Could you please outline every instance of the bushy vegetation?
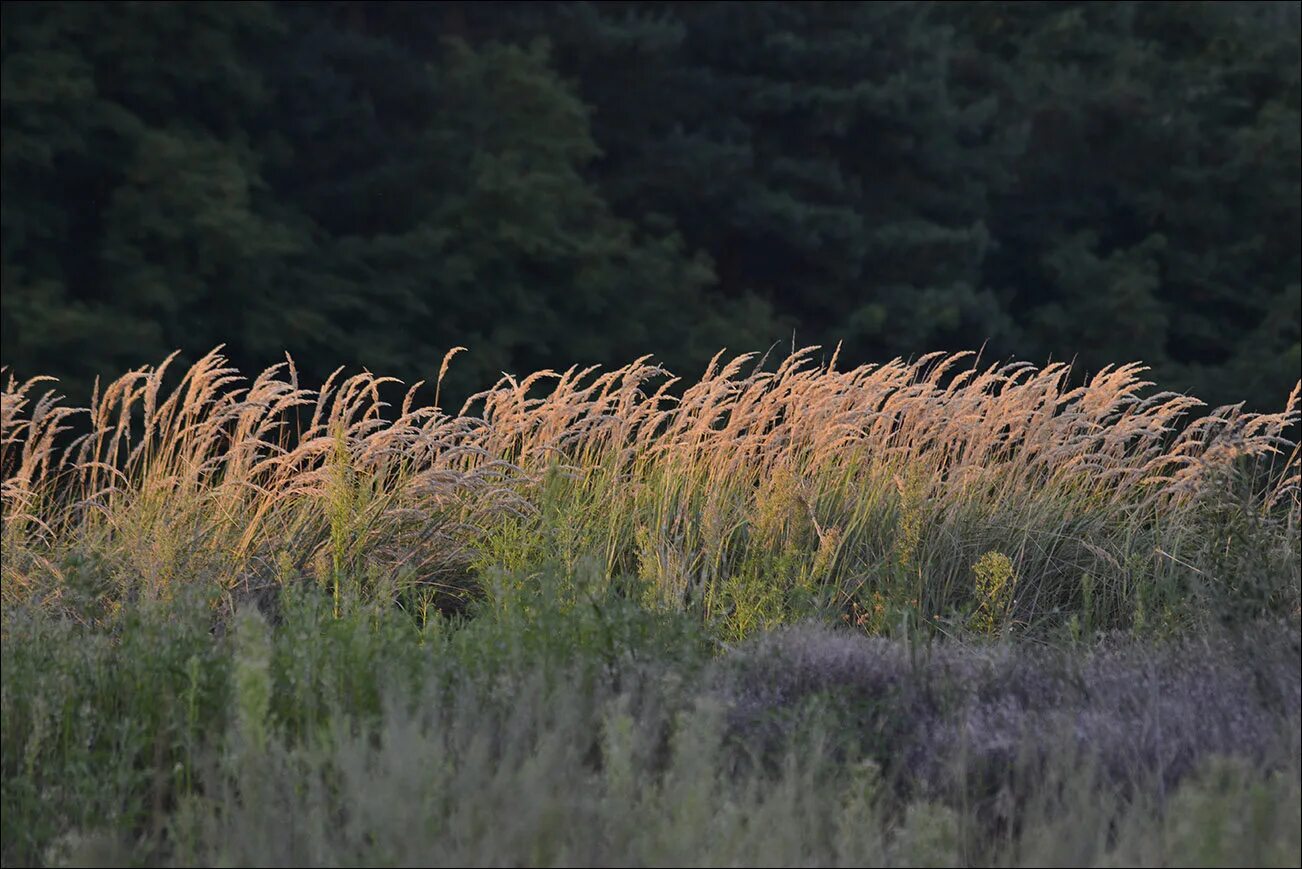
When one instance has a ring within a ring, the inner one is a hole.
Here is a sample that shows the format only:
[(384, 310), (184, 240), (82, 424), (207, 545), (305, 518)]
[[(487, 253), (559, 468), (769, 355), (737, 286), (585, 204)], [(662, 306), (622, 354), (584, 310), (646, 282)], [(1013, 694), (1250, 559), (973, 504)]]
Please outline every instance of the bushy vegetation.
[(10, 379), (3, 396), (3, 688), (0, 696), (4, 863), (357, 865), (608, 864), (1045, 865), (1295, 864), (1300, 854), (1302, 677), (1299, 642), (1298, 392), (1280, 414), (1253, 414), (1151, 389), (1137, 365), (1109, 369), (1077, 387), (1065, 367), (981, 362), (961, 354), (843, 370), (811, 349), (781, 360), (717, 359), (697, 382), (682, 383), (643, 360), (609, 373), (575, 370), (504, 379), (450, 415), (421, 391), (365, 373), (305, 388), (291, 360), (246, 382), (216, 351), (179, 376), (164, 363), (104, 385), (89, 408), (68, 408), (38, 380)]
[(231, 618), (215, 617), (212, 603), (183, 594), (164, 606), (133, 605), (101, 626), (80, 625), (26, 604), (5, 609), (3, 744), (4, 856), (7, 865), (70, 862), (303, 865), (801, 864), (858, 865), (1295, 863), (1299, 852), (1299, 662), (1296, 623), (1155, 648), (1117, 637), (1094, 651), (859, 637), (849, 631), (807, 626), (714, 652), (696, 620), (647, 610), (622, 596), (598, 593), (582, 577), (534, 574), (466, 619), (433, 618), (421, 629), (391, 606), (355, 601), (336, 617), (331, 597), (310, 589), (287, 590), (270, 616), (246, 604)]

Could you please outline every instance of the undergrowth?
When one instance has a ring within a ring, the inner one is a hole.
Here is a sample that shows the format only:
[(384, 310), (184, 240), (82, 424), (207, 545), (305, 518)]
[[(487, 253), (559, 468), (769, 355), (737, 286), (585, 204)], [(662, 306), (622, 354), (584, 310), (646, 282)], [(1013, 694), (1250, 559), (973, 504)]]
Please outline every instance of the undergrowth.
[(1051, 865), (1224, 863), (1296, 864), (1299, 853), (1299, 650), (1295, 623), (1260, 623), (1250, 630), (1159, 642), (1112, 636), (1079, 646), (947, 640), (919, 635), (872, 639), (857, 631), (808, 623), (722, 646), (687, 615), (649, 608), (592, 577), (552, 572), (494, 578), (494, 593), (463, 614), (418, 621), (390, 605), (345, 597), (338, 617), (330, 590), (298, 585), (266, 612), (247, 600), (229, 617), (203, 597), (130, 604), (100, 626), (83, 625), (26, 603), (5, 608), (1, 743), (4, 864), (153, 865), (789, 865)]

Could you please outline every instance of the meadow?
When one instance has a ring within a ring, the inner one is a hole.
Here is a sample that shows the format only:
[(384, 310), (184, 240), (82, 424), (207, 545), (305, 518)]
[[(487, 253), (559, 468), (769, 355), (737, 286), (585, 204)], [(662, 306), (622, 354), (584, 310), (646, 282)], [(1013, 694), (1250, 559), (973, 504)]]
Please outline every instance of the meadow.
[(1211, 407), (1148, 382), (1139, 363), (1090, 373), (951, 353), (840, 370), (836, 352), (811, 347), (779, 358), (717, 355), (700, 377), (682, 381), (645, 358), (612, 372), (576, 368), (503, 378), (453, 411), (442, 406), (442, 383), (457, 347), (429, 385), (340, 370), (317, 389), (301, 383), (292, 359), (246, 379), (216, 350), (181, 372), (165, 361), (97, 387), (88, 407), (67, 405), (49, 380), (6, 374), (3, 396), (3, 686), (0, 690), (4, 864), (516, 865), (1296, 865), (1302, 858), (1302, 718), (1299, 388), (1272, 414)]

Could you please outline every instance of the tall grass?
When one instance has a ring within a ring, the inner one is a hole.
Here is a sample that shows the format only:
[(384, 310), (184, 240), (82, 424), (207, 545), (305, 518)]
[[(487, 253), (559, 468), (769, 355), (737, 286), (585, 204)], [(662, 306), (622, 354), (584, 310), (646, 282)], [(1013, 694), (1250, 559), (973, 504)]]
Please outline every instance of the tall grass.
[(392, 407), (382, 398), (399, 387), (391, 378), (335, 372), (319, 390), (303, 387), (291, 359), (246, 381), (214, 350), (169, 386), (168, 362), (134, 371), (101, 388), (86, 408), (66, 407), (43, 378), (9, 380), (3, 395), (3, 600), (41, 601), (94, 617), (132, 597), (166, 596), (179, 583), (208, 582), (233, 602), (307, 575), (330, 587), (337, 613), (347, 595), (380, 596), (422, 613), (462, 606), (490, 567), (598, 563), (607, 575), (637, 575), (648, 603), (689, 610), (735, 638), (806, 612), (835, 613), (872, 629), (907, 622), (1002, 631), (1065, 622), (1088, 629), (1299, 609), (1299, 515), (1298, 388), (1279, 414), (1247, 413), (1239, 405), (1206, 410), (1195, 398), (1153, 390), (1138, 363), (1106, 368), (1078, 384), (1067, 365), (981, 364), (966, 352), (838, 370), (836, 354), (822, 363), (808, 347), (771, 368), (749, 353), (724, 363), (718, 355), (698, 380), (685, 384), (643, 358), (610, 373), (575, 368), (504, 378), (453, 413), (416, 401), (423, 384), (412, 385)]

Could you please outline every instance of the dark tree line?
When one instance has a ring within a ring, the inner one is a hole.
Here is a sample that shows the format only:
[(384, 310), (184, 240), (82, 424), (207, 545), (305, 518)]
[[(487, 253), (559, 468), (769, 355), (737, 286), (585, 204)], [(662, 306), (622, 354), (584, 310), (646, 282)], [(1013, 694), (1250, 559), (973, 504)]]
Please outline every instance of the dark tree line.
[(93, 376), (225, 342), (241, 365), (263, 366), (287, 350), (315, 378), (344, 363), (412, 378), (431, 376), (449, 346), (471, 347), (454, 368), (453, 389), (485, 384), (501, 372), (656, 355), (674, 369), (695, 370), (717, 349), (843, 341), (850, 362), (985, 345), (987, 357), (1076, 358), (1085, 370), (1140, 357), (1168, 384), (1212, 399), (1278, 407), (1300, 371), (1299, 17), (1297, 3), (442, 3), (3, 4), (3, 361), (21, 373), (54, 372), (82, 391)]

